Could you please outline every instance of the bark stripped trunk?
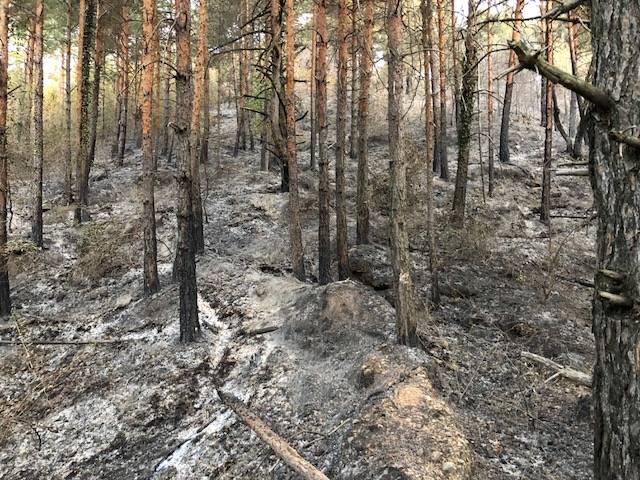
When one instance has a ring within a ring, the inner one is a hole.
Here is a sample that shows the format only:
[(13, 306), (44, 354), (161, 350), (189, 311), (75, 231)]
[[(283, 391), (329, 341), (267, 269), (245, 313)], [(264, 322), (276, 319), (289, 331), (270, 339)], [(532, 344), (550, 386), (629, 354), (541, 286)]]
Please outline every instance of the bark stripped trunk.
[(73, 14), (71, 0), (67, 0), (66, 7), (65, 54), (65, 145), (64, 149), (65, 167), (64, 194), (67, 205), (73, 204), (73, 171), (72, 148), (72, 129), (71, 112), (72, 106), (71, 83), (71, 39), (73, 24)]
[[(315, 4), (315, 21), (317, 32), (316, 44), (317, 48), (316, 83), (316, 108), (319, 139), (319, 161), (318, 190), (319, 212), (318, 243), (318, 280), (320, 284), (328, 284), (331, 280), (330, 266), (331, 262), (329, 188), (329, 171), (327, 145), (328, 128), (327, 119), (327, 45), (328, 39), (327, 16), (327, 6), (325, 0), (318, 0)], [(336, 140), (337, 151), (343, 152), (344, 144), (344, 124), (337, 124)], [(341, 50), (345, 39), (340, 36), (344, 33), (340, 30), (337, 35)], [(338, 76), (342, 75), (340, 63), (338, 69)], [(338, 112), (338, 122), (344, 121)], [(342, 93), (339, 91), (338, 102), (340, 102)], [(338, 89), (342, 87), (339, 78)], [(338, 104), (338, 110), (342, 107)], [(342, 28), (342, 18), (340, 24)]]
[(347, 94), (348, 68), (349, 55), (348, 48), (348, 31), (347, 27), (348, 15), (347, 0), (339, 0), (338, 37), (338, 71), (336, 129), (336, 163), (335, 167), (336, 183), (336, 241), (339, 279), (343, 280), (349, 277), (348, 245), (347, 234), (347, 220), (345, 190), (346, 189), (345, 170), (346, 144), (345, 139), (346, 131), (348, 99)]
[(190, 161), (194, 227), (194, 238), (196, 253), (204, 253), (203, 212), (200, 177), (199, 144), (201, 140), (200, 125), (202, 106), (202, 100), (206, 78), (206, 70), (208, 61), (207, 42), (208, 23), (207, 16), (207, 0), (199, 0), (198, 22), (198, 44), (196, 58), (193, 101), (191, 115)]
[(127, 5), (123, 4), (121, 12), (121, 18), (122, 24), (120, 36), (118, 43), (119, 51), (119, 74), (120, 82), (118, 93), (118, 108), (119, 114), (118, 118), (117, 153), (117, 165), (123, 166), (126, 143), (128, 115), (129, 79), (129, 21), (128, 14), (129, 10)]
[[(544, 101), (545, 99), (545, 114), (543, 118), (545, 122), (545, 135), (544, 148), (543, 169), (542, 192), (540, 216), (540, 220), (547, 225), (550, 224), (551, 196), (551, 168), (552, 158), (554, 106), (554, 86), (552, 82), (548, 80), (544, 82), (545, 90)], [(552, 23), (548, 18), (544, 23), (544, 29), (546, 53), (546, 59), (549, 64), (553, 64), (553, 36)], [(548, 0), (545, 7), (545, 11), (548, 11), (550, 7)]]
[(31, 240), (40, 248), (43, 244), (43, 198), (42, 194), (43, 178), (43, 42), (44, 8), (43, 0), (36, 0), (34, 8), (34, 38), (33, 67), (34, 83), (32, 116), (32, 157), (34, 172), (34, 191), (31, 230)]
[(350, 127), (350, 141), (349, 154), (350, 158), (357, 158), (358, 134), (358, 125), (357, 121), (358, 111), (357, 91), (358, 83), (358, 39), (359, 35), (357, 23), (358, 4), (358, 0), (352, 0), (351, 11), (351, 47), (351, 104)]
[(446, 97), (446, 62), (445, 57), (446, 49), (444, 16), (445, 18), (444, 5), (444, 0), (436, 0), (438, 13), (438, 27), (439, 81), (439, 96), (440, 106), (439, 111), (440, 119), (439, 123), (440, 127), (439, 134), (440, 139), (439, 146), (440, 178), (444, 180), (449, 180), (448, 156), (447, 151), (447, 120)]
[(387, 0), (386, 11), (386, 28), (389, 48), (388, 63), (389, 78), (388, 97), (389, 152), (392, 165), (390, 184), (391, 191), (390, 234), (391, 253), (396, 314), (396, 327), (398, 343), (414, 347), (418, 345), (417, 326), (417, 309), (411, 269), (411, 260), (409, 254), (408, 236), (406, 226), (406, 194), (407, 184), (406, 177), (407, 169), (403, 145), (402, 110), (402, 22), (401, 18), (402, 0)]
[(9, 0), (0, 0), (0, 317), (7, 317), (11, 311), (10, 291), (6, 249), (7, 241), (7, 204), (8, 180), (7, 137), (6, 133), (8, 94), (8, 16)]
[(374, 0), (363, 0), (363, 20), (362, 43), (359, 62), (360, 70), (360, 81), (358, 111), (358, 156), (357, 179), (357, 196), (356, 200), (357, 214), (357, 244), (369, 244), (369, 214), (368, 151), (369, 94), (373, 65), (372, 60), (373, 48), (374, 4)]
[[(506, 80), (501, 123), (499, 153), (499, 161), (507, 164), (510, 160), (509, 139), (510, 127), (510, 115), (512, 102), (514, 83), (514, 73), (512, 72), (507, 75)], [(523, 16), (524, 0), (517, 0), (515, 11), (514, 13), (515, 19), (512, 35), (512, 42), (518, 42), (520, 38), (520, 28)], [(515, 65), (516, 59), (515, 52), (511, 51), (509, 52), (508, 68), (510, 69)]]
[(434, 42), (432, 37), (433, 15), (433, 0), (421, 0), (422, 32), (422, 41), (425, 75), (425, 135), (426, 143), (425, 148), (426, 192), (427, 214), (426, 224), (429, 247), (429, 266), (431, 277), (431, 299), (434, 305), (439, 305), (440, 299), (437, 247), (435, 237), (434, 207), (433, 188), (433, 179), (432, 172), (433, 168), (434, 144), (434, 118), (432, 97), (433, 91), (429, 78), (429, 69), (432, 62)]
[(179, 292), (180, 342), (194, 342), (201, 332), (198, 316), (194, 232), (193, 225), (192, 194), (190, 160), (190, 132), (192, 107), (190, 33), (191, 26), (190, 17), (190, 0), (175, 0), (176, 16), (175, 26), (176, 44), (176, 122), (174, 127), (176, 140), (176, 161), (178, 193), (177, 198), (177, 213), (178, 237), (176, 257), (174, 265), (174, 275), (179, 282)]
[(287, 157), (289, 177), (289, 230), (291, 246), (293, 274), (300, 281), (305, 281), (304, 249), (303, 245), (299, 209), (298, 174), (296, 143), (296, 111), (295, 78), (295, 14), (293, 0), (286, 0), (285, 6), (286, 22), (286, 82), (285, 103), (286, 107)]
[(154, 132), (152, 124), (153, 114), (153, 83), (156, 58), (155, 39), (157, 35), (156, 24), (156, 0), (144, 0), (143, 11), (144, 55), (143, 59), (142, 90), (143, 99), (142, 108), (143, 152), (143, 238), (144, 252), (143, 271), (144, 295), (152, 295), (160, 289), (157, 266), (157, 252), (155, 206), (154, 192), (155, 178)]
[(474, 98), (477, 82), (477, 54), (474, 37), (475, 33), (475, 6), (473, 0), (469, 0), (469, 12), (467, 30), (465, 34), (465, 55), (462, 76), (462, 89), (459, 109), (458, 142), (458, 164), (453, 204), (454, 208), (454, 222), (461, 226), (464, 222), (467, 188), (469, 155), (471, 136), (471, 125), (473, 117), (474, 103)]
[(87, 163), (89, 159), (89, 155), (91, 136), (91, 126), (89, 116), (89, 105), (91, 90), (90, 72), (94, 51), (97, 0), (80, 0), (80, 19), (78, 49), (77, 83), (78, 97), (77, 115), (78, 121), (78, 146), (76, 160), (76, 187), (77, 195), (75, 213), (75, 221), (79, 223), (87, 219), (88, 192), (85, 186), (89, 184), (85, 181), (84, 174), (87, 170)]

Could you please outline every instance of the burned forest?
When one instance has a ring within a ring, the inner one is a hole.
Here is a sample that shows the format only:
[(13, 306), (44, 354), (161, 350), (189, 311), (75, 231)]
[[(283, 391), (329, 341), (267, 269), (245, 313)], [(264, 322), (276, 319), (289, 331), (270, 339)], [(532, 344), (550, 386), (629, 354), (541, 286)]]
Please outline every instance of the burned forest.
[(59, 0), (0, 0), (0, 479), (189, 480), (193, 479), (420, 480), (640, 480), (640, 55), (640, 5), (637, 0)]

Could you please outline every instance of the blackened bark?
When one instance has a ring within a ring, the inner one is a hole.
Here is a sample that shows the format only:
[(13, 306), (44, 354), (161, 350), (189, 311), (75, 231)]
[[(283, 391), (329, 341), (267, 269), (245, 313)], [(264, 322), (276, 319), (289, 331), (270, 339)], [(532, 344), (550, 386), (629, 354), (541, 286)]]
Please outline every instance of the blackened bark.
[(72, 134), (71, 111), (72, 107), (71, 82), (71, 39), (73, 24), (72, 6), (71, 0), (67, 0), (66, 16), (65, 45), (65, 145), (64, 149), (65, 165), (65, 177), (64, 184), (65, 200), (68, 206), (73, 202), (73, 171), (72, 148), (71, 144)]
[(444, 0), (436, 0), (438, 13), (437, 18), (438, 24), (439, 84), (439, 99), (440, 103), (439, 112), (440, 117), (439, 126), (439, 141), (438, 146), (439, 150), (440, 178), (444, 180), (449, 180), (449, 174), (447, 144), (447, 118), (446, 95), (446, 69), (445, 53), (446, 48), (445, 35), (445, 26), (444, 22), (445, 12)]
[(7, 137), (6, 133), (8, 92), (8, 16), (9, 0), (0, 0), (0, 317), (7, 317), (11, 311), (10, 291), (6, 249), (7, 241), (7, 203), (8, 181)]
[(128, 119), (129, 87), (129, 21), (128, 14), (129, 10), (127, 5), (123, 4), (121, 12), (121, 23), (122, 21), (121, 31), (118, 43), (119, 51), (119, 70), (118, 74), (120, 79), (119, 91), (117, 92), (119, 113), (118, 117), (117, 154), (117, 165), (123, 166), (126, 143)]
[(34, 191), (31, 230), (31, 240), (40, 248), (43, 244), (43, 208), (42, 204), (43, 164), (43, 44), (44, 9), (43, 0), (37, 0), (34, 7), (35, 26), (34, 31), (33, 70), (34, 75), (32, 133), (32, 156), (34, 172), (34, 181), (33, 185)]
[(343, 280), (349, 277), (348, 245), (347, 236), (347, 220), (345, 190), (346, 186), (345, 173), (346, 144), (345, 140), (347, 116), (348, 48), (347, 40), (348, 32), (347, 27), (348, 13), (346, 0), (339, 0), (338, 43), (339, 41), (337, 101), (336, 136), (336, 165), (335, 169), (336, 179), (336, 239), (339, 279)]
[(192, 106), (190, 40), (190, 0), (175, 0), (176, 16), (175, 26), (177, 59), (176, 64), (176, 122), (175, 126), (177, 181), (178, 188), (177, 203), (177, 214), (178, 236), (176, 259), (174, 266), (174, 276), (179, 280), (179, 290), (180, 342), (194, 342), (200, 333), (200, 326), (198, 316), (195, 253), (195, 243), (193, 225), (192, 194), (190, 160), (190, 131)]
[(358, 0), (352, 0), (351, 5), (351, 44), (350, 48), (351, 52), (351, 102), (349, 156), (352, 158), (357, 158), (358, 140), (358, 76), (358, 42), (359, 34), (357, 21), (358, 7)]

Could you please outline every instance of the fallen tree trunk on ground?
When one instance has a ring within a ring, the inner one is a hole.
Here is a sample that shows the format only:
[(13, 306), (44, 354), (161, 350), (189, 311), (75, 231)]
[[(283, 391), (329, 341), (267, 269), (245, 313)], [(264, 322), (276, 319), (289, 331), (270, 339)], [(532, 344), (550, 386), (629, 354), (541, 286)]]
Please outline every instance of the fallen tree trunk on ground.
[(592, 376), (590, 375), (562, 365), (539, 355), (528, 352), (522, 352), (521, 354), (522, 358), (541, 364), (555, 370), (557, 376), (561, 376), (578, 384), (589, 387), (592, 387)]
[(275, 432), (264, 422), (256, 415), (250, 411), (238, 400), (218, 389), (216, 390), (223, 403), (235, 413), (243, 423), (256, 433), (260, 439), (266, 443), (274, 452), (283, 461), (306, 480), (330, 480), (327, 476), (306, 460), (282, 437)]

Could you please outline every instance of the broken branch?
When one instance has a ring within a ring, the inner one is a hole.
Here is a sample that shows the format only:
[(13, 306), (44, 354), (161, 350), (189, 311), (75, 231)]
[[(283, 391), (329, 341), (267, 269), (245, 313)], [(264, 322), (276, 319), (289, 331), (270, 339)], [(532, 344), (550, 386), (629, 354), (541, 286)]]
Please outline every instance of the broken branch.
[(592, 376), (574, 369), (561, 365), (551, 360), (536, 354), (528, 352), (521, 352), (521, 357), (528, 360), (541, 364), (556, 371), (556, 373), (565, 378), (583, 386), (592, 387)]
[(282, 437), (275, 432), (264, 422), (256, 415), (250, 411), (238, 400), (218, 389), (217, 390), (218, 394), (223, 403), (237, 415), (243, 423), (256, 433), (260, 439), (266, 443), (274, 452), (274, 453), (303, 478), (306, 480), (329, 480), (327, 476), (306, 460)]
[(581, 80), (577, 77), (566, 72), (550, 64), (541, 58), (538, 52), (532, 52), (522, 41), (518, 42), (509, 41), (509, 45), (516, 54), (521, 66), (525, 68), (538, 73), (553, 83), (559, 84), (583, 97), (598, 107), (607, 110), (611, 109), (614, 105), (614, 101), (610, 98), (606, 92), (588, 82)]

